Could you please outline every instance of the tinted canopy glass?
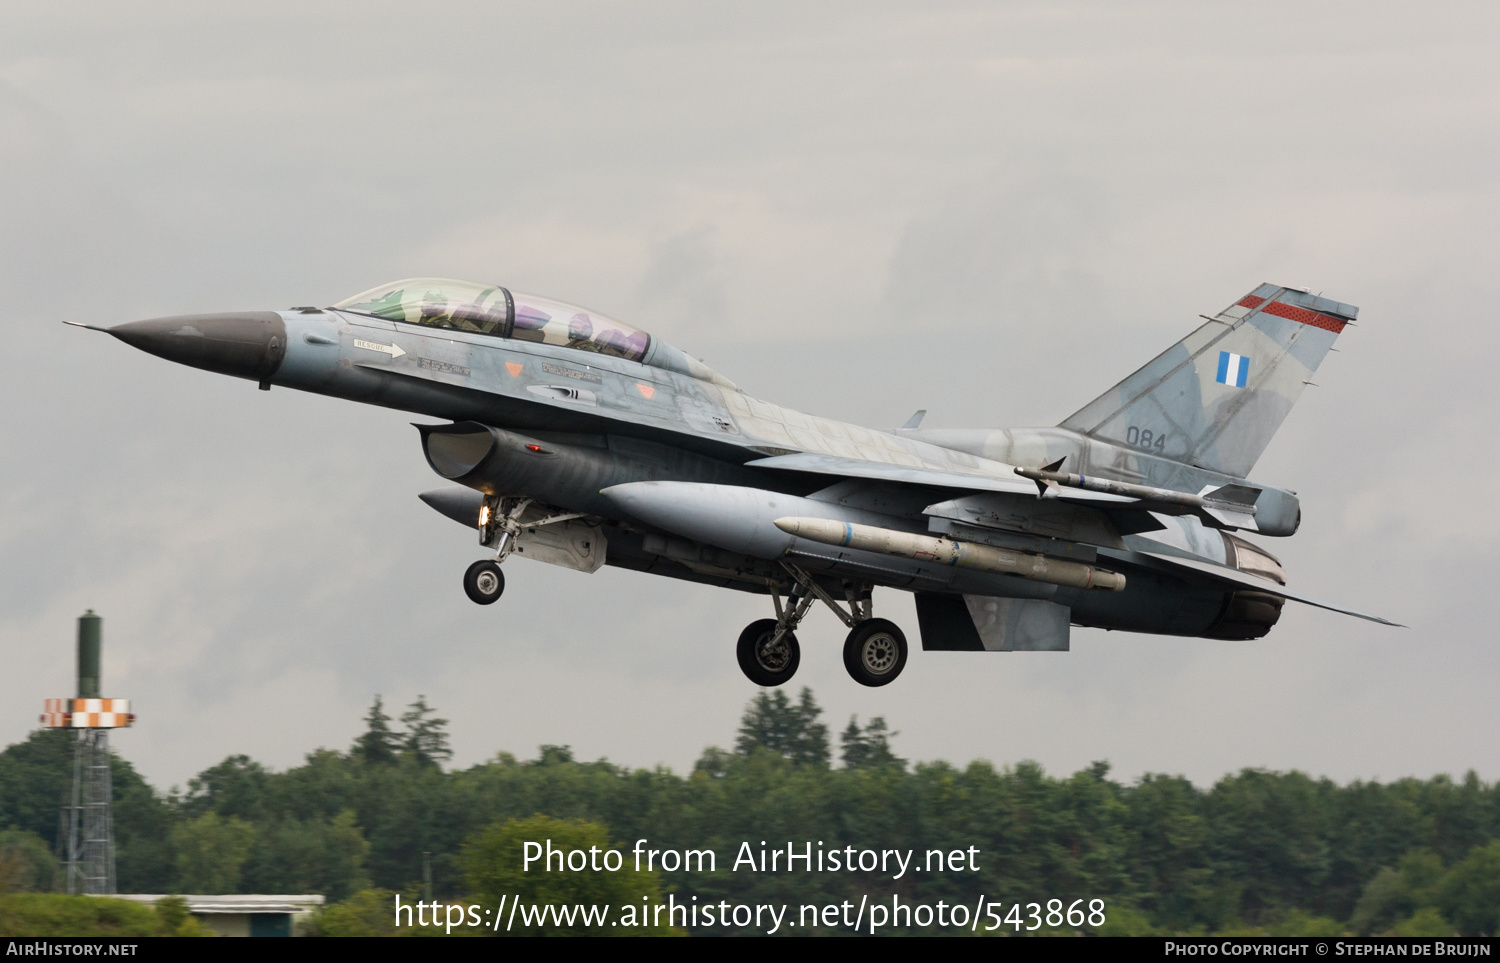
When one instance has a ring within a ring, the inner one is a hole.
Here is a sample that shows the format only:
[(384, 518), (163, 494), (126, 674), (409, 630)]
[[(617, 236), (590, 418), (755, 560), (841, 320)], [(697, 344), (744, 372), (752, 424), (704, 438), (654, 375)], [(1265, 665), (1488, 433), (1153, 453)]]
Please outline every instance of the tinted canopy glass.
[(568, 304), (517, 292), (514, 296), (515, 316), (512, 336), (517, 339), (563, 346), (638, 361), (644, 359), (650, 340), (646, 333), (603, 315)]
[(513, 298), (500, 286), (451, 279), (421, 278), (393, 282), (367, 291), (334, 305), (338, 309), (408, 323), (504, 336), (640, 361), (645, 357), (651, 339), (645, 332), (595, 312), (550, 299), (518, 293)]
[(417, 278), (385, 284), (338, 303), (334, 308), (403, 322), (496, 335), (503, 334), (508, 318), (508, 304), (505, 290), (498, 286), (451, 279)]

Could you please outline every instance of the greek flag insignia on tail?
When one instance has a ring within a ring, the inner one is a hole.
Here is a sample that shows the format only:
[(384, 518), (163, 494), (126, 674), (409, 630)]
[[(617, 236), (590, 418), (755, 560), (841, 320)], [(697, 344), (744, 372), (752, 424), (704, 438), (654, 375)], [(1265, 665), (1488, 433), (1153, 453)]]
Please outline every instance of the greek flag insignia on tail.
[(1232, 387), (1245, 387), (1248, 378), (1249, 357), (1225, 351), (1220, 351), (1216, 381)]
[(1263, 283), (1063, 422), (1061, 426), (1123, 448), (1140, 448), (1146, 426), (1152, 426), (1152, 453), (1180, 463), (1243, 478), (1247, 476), (1341, 332), (1357, 318), (1357, 307), (1291, 288)]

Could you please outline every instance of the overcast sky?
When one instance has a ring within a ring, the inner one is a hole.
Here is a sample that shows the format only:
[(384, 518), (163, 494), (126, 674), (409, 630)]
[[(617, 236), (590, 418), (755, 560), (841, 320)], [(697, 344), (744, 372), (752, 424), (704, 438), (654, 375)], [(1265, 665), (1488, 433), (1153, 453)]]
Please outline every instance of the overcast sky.
[[(113, 744), (163, 789), (236, 752), (285, 768), (316, 747), (346, 748), (376, 692), (397, 708), (422, 694), (451, 721), (456, 766), (566, 742), (580, 757), (685, 770), (707, 744), (729, 745), (752, 686), (738, 671), (732, 645), (744, 623), (771, 614), (765, 599), (605, 568), (593, 576), (516, 560), (500, 604), (475, 607), (459, 585), (476, 537), (415, 498), (445, 483), (427, 469), (407, 415), (177, 367), (60, 320), (107, 324), (169, 314), (330, 303), (386, 280), (423, 274), (475, 278), (583, 304), (664, 336), (759, 396), (815, 413), (888, 428), (923, 406), (929, 428), (1054, 424), (1262, 281), (1301, 286), (1362, 308), (1254, 473), (1302, 493), (1305, 520), (1297, 538), (1260, 540), (1285, 561), (1293, 589), (1410, 624), (1395, 630), (1290, 603), (1268, 639), (1238, 644), (1074, 629), (1072, 653), (914, 653), (898, 684), (864, 690), (841, 667), (842, 625), (820, 610), (804, 623), (798, 685), (811, 685), (835, 732), (854, 714), (886, 716), (906, 758), (1038, 762), (1059, 773), (1107, 758), (1120, 778), (1179, 772), (1202, 784), (1249, 765), (1348, 779), (1500, 772), (1500, 652), (1494, 627), (1500, 532), (1495, 284), (1500, 208), (1500, 9), (1491, 3), (1108, 3), (842, 4), (290, 3), (6, 3), (0, 15), (0, 287), (9, 306), (0, 392), (0, 745), (26, 737), (45, 698), (72, 694), (74, 618), (89, 606), (105, 616), (105, 695), (131, 697), (142, 721)], [(911, 596), (883, 589), (874, 604), (917, 639)]]

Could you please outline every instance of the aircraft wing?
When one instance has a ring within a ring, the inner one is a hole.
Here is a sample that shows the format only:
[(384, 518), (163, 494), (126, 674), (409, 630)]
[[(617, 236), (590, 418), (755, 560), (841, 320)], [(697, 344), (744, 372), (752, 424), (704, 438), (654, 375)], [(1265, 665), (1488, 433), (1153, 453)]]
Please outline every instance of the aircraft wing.
[(1151, 566), (1169, 570), (1186, 570), (1206, 576), (1215, 581), (1251, 589), (1316, 607), (1394, 627), (1406, 627), (1399, 623), (1337, 605), (1321, 601), (1289, 591), (1283, 586), (1265, 579), (1210, 562), (1150, 552), (1132, 552), (1124, 553), (1112, 552), (1107, 554), (1130, 556), (1136, 561), (1150, 560)]
[[(923, 467), (916, 467), (806, 452), (758, 459), (746, 463), (749, 467), (777, 469), (843, 477), (897, 482), (939, 488), (957, 489), (967, 491), (988, 491), (1024, 495), (1032, 499), (1037, 499), (1037, 489), (1034, 483), (1018, 477), (1003, 477)], [(1088, 504), (1094, 508), (1131, 507), (1140, 504), (1137, 499), (1083, 489), (1065, 489), (1057, 491), (1057, 500)]]

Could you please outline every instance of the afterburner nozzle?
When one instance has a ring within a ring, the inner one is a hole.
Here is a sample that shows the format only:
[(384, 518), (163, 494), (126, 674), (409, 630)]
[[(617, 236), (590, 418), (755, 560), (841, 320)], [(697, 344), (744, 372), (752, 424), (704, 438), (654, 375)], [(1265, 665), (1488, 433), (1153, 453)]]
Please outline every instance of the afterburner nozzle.
[(1081, 563), (993, 547), (985, 544), (921, 535), (854, 523), (807, 517), (785, 517), (774, 520), (776, 527), (789, 534), (822, 543), (933, 563), (1012, 575), (1046, 583), (1075, 588), (1120, 591), (1125, 587), (1125, 576)]

